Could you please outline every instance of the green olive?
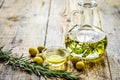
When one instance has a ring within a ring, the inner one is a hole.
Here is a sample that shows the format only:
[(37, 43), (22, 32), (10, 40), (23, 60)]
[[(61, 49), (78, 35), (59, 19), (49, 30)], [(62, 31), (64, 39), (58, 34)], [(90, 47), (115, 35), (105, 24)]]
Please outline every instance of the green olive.
[(40, 54), (41, 52), (42, 54), (42, 50), (46, 47), (42, 46), (38, 46), (37, 48)]
[(67, 60), (72, 60), (70, 59), (74, 56), (70, 55), (67, 57)]
[(40, 57), (44, 60), (45, 59), (43, 54), (41, 53), (40, 53), (36, 55), (36, 57)]
[(33, 48), (29, 48), (29, 52), (31, 57), (35, 57), (38, 52), (37, 49), (32, 47)]
[(79, 57), (74, 56), (69, 59), (71, 60), (73, 64), (75, 64), (79, 61), (80, 61)]
[(83, 70), (85, 66), (84, 62), (80, 61), (78, 61), (75, 66), (77, 70), (78, 69), (79, 70)]
[(44, 60), (43, 61), (42, 57), (35, 57), (34, 56), (33, 61), (39, 64), (42, 64)]

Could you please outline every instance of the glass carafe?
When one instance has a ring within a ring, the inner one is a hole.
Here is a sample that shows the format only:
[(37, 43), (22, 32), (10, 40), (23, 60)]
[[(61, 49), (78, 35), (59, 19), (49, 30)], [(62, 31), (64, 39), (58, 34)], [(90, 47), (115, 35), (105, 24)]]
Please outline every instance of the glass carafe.
[(107, 42), (107, 38), (105, 34), (102, 29), (98, 26), (96, 26), (93, 24), (94, 20), (94, 11), (97, 7), (97, 3), (93, 0), (81, 0), (81, 2), (77, 4), (82, 8), (80, 10), (76, 11), (75, 11), (71, 14), (75, 15), (73, 14), (78, 13), (82, 16), (79, 16), (81, 20), (80, 24), (74, 24), (74, 26), (70, 29), (66, 35), (65, 39), (65, 43), (66, 47), (71, 53), (72, 56), (76, 56), (80, 58), (81, 59), (90, 60), (88, 59), (92, 60), (90, 59), (96, 59), (104, 55), (105, 49), (106, 51)]

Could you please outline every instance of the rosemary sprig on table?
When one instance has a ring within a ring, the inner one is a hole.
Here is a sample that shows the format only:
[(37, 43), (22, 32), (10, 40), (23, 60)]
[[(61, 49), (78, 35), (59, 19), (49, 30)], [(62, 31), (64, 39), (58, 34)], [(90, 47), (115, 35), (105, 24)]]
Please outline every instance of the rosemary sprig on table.
[(79, 76), (77, 75), (72, 74), (71, 72), (67, 72), (62, 70), (52, 70), (47, 67), (33, 62), (29, 60), (27, 60), (23, 57), (22, 56), (20, 57), (13, 57), (11, 54), (11, 50), (7, 51), (2, 51), (3, 47), (0, 47), (0, 62), (2, 63), (6, 63), (4, 64), (9, 65), (13, 67), (13, 69), (15, 69), (20, 68), (20, 69), (28, 72), (29, 73), (33, 73), (37, 75), (37, 76), (41, 76), (41, 75), (49, 77), (53, 77), (64, 78), (67, 80), (78, 80), (79, 78)]

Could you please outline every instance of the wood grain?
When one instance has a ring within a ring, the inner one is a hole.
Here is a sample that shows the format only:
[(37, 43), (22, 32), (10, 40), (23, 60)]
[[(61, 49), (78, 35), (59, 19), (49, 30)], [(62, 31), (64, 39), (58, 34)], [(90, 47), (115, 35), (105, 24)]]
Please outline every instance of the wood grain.
[[(12, 40), (14, 36), (16, 29), (16, 27), (14, 26), (10, 29), (9, 25), (13, 23), (11, 22), (10, 22), (6, 19), (2, 13), (3, 9), (2, 11), (2, 7), (4, 6), (5, 0), (3, 3), (3, 0), (0, 1), (2, 1), (1, 5), (0, 14), (0, 34), (1, 32), (0, 39), (0, 46), (6, 45), (11, 43)], [(1, 70), (0, 68), (1, 72), (0, 79), (3, 80), (12, 80), (13, 75), (12, 77), (12, 71), (10, 67), (6, 67), (2, 64), (0, 64), (1, 66)], [(4, 49), (11, 49), (8, 47), (6, 48)]]
[(0, 0), (0, 9), (3, 5), (5, 0)]
[(65, 5), (65, 1), (57, 0), (58, 1), (54, 0), (51, 0), (50, 13), (49, 19), (47, 32), (46, 43), (45, 45), (49, 47), (50, 46), (64, 46), (63, 43), (63, 37), (64, 39), (63, 35), (64, 37), (63, 32), (63, 27), (62, 29), (63, 25), (62, 27), (61, 23), (60, 19), (61, 21), (61, 15), (64, 9)]
[[(65, 11), (63, 10), (67, 10), (69, 9), (64, 9), (69, 7), (64, 7), (66, 2), (64, 1), (62, 1), (62, 2), (53, 0), (51, 1), (50, 16), (48, 26), (47, 35), (46, 42), (46, 46), (50, 46), (59, 45), (64, 46), (65, 32), (67, 28), (63, 28), (68, 26), (65, 25), (67, 25), (66, 23), (62, 23), (66, 18), (66, 16), (69, 16), (70, 12), (69, 14), (70, 11), (71, 13), (71, 9), (69, 12), (68, 10), (68, 14), (66, 15), (64, 15)], [(90, 65), (86, 66), (86, 71), (84, 72), (79, 72), (73, 69), (75, 68), (70, 64), (72, 63), (68, 63), (67, 65), (68, 65), (67, 71), (71, 71), (71, 70), (75, 73), (81, 73), (83, 74), (79, 77), (82, 77), (83, 80), (85, 79), (86, 80), (95, 80), (93, 79), (100, 80), (110, 80), (110, 75), (108, 66), (106, 57), (105, 60), (105, 66), (103, 66), (103, 64), (93, 64), (96, 66), (92, 67), (94, 68), (88, 69), (89, 68), (88, 66)], [(71, 69), (69, 68), (70, 66), (71, 65)], [(61, 12), (62, 14), (62, 15), (60, 14)], [(71, 1), (70, 3), (72, 3)], [(60, 24), (61, 23), (63, 24)], [(62, 36), (64, 37), (61, 37)]]
[[(6, 45), (6, 49), (11, 49), (9, 48), (14, 47), (12, 51), (14, 55), (15, 54), (19, 55), (24, 54), (24, 56), (29, 57), (29, 55), (28, 51), (29, 47), (37, 47), (39, 45), (44, 45), (45, 33), (48, 16), (49, 2), (50, 1), (38, 0), (5, 0), (5, 2), (3, 6), (1, 7), (0, 20), (0, 31), (2, 34), (0, 36), (1, 46), (4, 45)], [(7, 73), (10, 73), (15, 76), (12, 76), (10, 77), (5, 73), (6, 71), (3, 72), (5, 76), (10, 78), (9, 79), (10, 80), (28, 80), (37, 79), (39, 80), (39, 78), (34, 75), (31, 76), (24, 72), (20, 72), (18, 69), (18, 71), (14, 71), (12, 74), (12, 71)], [(8, 78), (6, 79), (5, 78), (4, 76), (1, 76), (1, 79), (5, 79), (3, 80), (8, 80)], [(4, 70), (4, 66), (3, 69), (1, 70)], [(8, 14), (5, 14), (6, 13)]]
[[(58, 0), (0, 0), (0, 46), (1, 46), (5, 45), (4, 50), (9, 50), (7, 49), (13, 48), (12, 53), (13, 51), (13, 55), (18, 55), (25, 54), (23, 55), (27, 57), (25, 58), (29, 58), (29, 54), (28, 51), (29, 47), (36, 47), (39, 45), (45, 45), (46, 47), (55, 46), (60, 46), (65, 47), (64, 42), (66, 31), (69, 29), (71, 21), (71, 12), (74, 10), (79, 9), (77, 5), (76, 7), (77, 1), (75, 0), (62, 0), (64, 1)], [(80, 77), (84, 80), (120, 80), (120, 57), (119, 59), (120, 53), (120, 49), (119, 51), (120, 45), (120, 36), (119, 38), (120, 29), (119, 24), (120, 26), (120, 0), (97, 0), (99, 7), (97, 13), (99, 17), (99, 21), (94, 22), (97, 23), (95, 24), (102, 26), (108, 37), (108, 42), (107, 53), (105, 53), (105, 57), (103, 61), (101, 58), (102, 62), (100, 63), (92, 63), (92, 67), (89, 67), (89, 64), (86, 64), (85, 69), (85, 71), (77, 71), (69, 60), (67, 63), (67, 67), (65, 67), (65, 70), (69, 71), (73, 71), (73, 73), (81, 73)], [(0, 80), (46, 80), (44, 77), (38, 77), (33, 74), (34, 75), (27, 74), (26, 72), (18, 70), (17, 71), (13, 71), (10, 66), (5, 67), (3, 64), (0, 64)], [(53, 78), (47, 78), (47, 80), (62, 80), (63, 79)]]
[(104, 30), (107, 34), (108, 38), (108, 46), (107, 50), (108, 54), (107, 53), (109, 67), (111, 75), (112, 80), (120, 80), (120, 61), (119, 63), (120, 59), (120, 53), (119, 55), (120, 51), (119, 49), (120, 47), (120, 37), (119, 39), (120, 34), (119, 36), (120, 30), (120, 26), (119, 28), (120, 24), (120, 0), (114, 0), (116, 1), (111, 0), (107, 1), (105, 0), (101, 0), (103, 1), (98, 1), (100, 5), (100, 11), (101, 19), (104, 29)]

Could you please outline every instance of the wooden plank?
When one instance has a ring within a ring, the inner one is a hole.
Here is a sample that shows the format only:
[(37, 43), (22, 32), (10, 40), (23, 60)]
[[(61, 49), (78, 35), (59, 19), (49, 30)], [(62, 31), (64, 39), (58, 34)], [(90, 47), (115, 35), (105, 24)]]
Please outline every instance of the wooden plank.
[(0, 79), (3, 80), (1, 79), (6, 80), (14, 80), (12, 79), (13, 75), (13, 71), (10, 69), (12, 69), (11, 66), (7, 66), (3, 65), (1, 69), (1, 72), (2, 70), (0, 77), (1, 75)]
[[(29, 55), (28, 52), (27, 53), (29, 47), (34, 46), (32, 47), (36, 47), (39, 45), (43, 45), (44, 43), (44, 37), (47, 32), (45, 45), (48, 46), (52, 46), (56, 45), (60, 46), (64, 46), (64, 40), (66, 25), (66, 21), (70, 22), (68, 21), (70, 20), (66, 20), (66, 16), (62, 16), (65, 14), (63, 14), (65, 9), (65, 1), (55, 0), (51, 0), (51, 8), (50, 13), (48, 13), (49, 1), (47, 2), (47, 6), (45, 3), (45, 2), (34, 0), (36, 1), (31, 0), (27, 1), (28, 0), (10, 0), (12, 1), (6, 0), (4, 5), (0, 10), (0, 33), (1, 31), (0, 38), (0, 45), (7, 45), (6, 48), (7, 49), (11, 48), (12, 47), (16, 47), (13, 49), (13, 53), (19, 53), (20, 56), (22, 52), (23, 53), (27, 56)], [(105, 32), (107, 32), (109, 43), (108, 42), (108, 47), (107, 51), (108, 53), (106, 56), (109, 58), (105, 58), (105, 66), (99, 65), (95, 65), (95, 67), (91, 70), (87, 69), (87, 72), (82, 74), (81, 77), (86, 80), (94, 80), (92, 79), (101, 80), (111, 80), (109, 79), (115, 80), (119, 80), (120, 78), (120, 70), (119, 47), (120, 40), (119, 35), (119, 24), (120, 26), (119, 19), (120, 21), (119, 16), (120, 4), (119, 0), (113, 1), (112, 0), (106, 1), (101, 1), (99, 0), (99, 4), (101, 4), (100, 13), (102, 20)], [(13, 80), (17, 78), (20, 77), (24, 77), (23, 78), (19, 78), (20, 80), (31, 79), (35, 79), (34, 75), (31, 77), (25, 73), (21, 72), (19, 77), (19, 72), (13, 73), (12, 71), (13, 75), (17, 73), (18, 77), (14, 78), (13, 79)], [(2, 78), (6, 78), (6, 80), (8, 80), (8, 78), (12, 80), (11, 76), (6, 77), (1, 75), (1, 80)], [(47, 26), (48, 28), (46, 32), (45, 32), (47, 20), (48, 19), (48, 23)], [(46, 8), (42, 6), (45, 4), (46, 5)], [(4, 66), (3, 65), (2, 69), (5, 70)], [(44, 18), (42, 17), (45, 15), (46, 15)], [(4, 71), (3, 74), (6, 74)], [(49, 16), (49, 20), (47, 17)], [(6, 70), (8, 70), (10, 72), (9, 70), (10, 68)], [(23, 76), (26, 75), (27, 77)], [(37, 35), (40, 34), (40, 36)], [(33, 22), (35, 21), (36, 23)], [(110, 70), (111, 72), (108, 71)], [(52, 38), (51, 36), (52, 34)], [(42, 76), (41, 79), (42, 80)]]
[(120, 30), (120, 26), (119, 28), (120, 24), (120, 0), (113, 0), (115, 1), (111, 0), (102, 0), (104, 1), (99, 1), (100, 7), (101, 7), (100, 9), (102, 21), (104, 28), (105, 32), (107, 33), (108, 39), (108, 46), (107, 50), (108, 54), (107, 53), (109, 67), (111, 72), (111, 76), (112, 80), (120, 80), (120, 57), (119, 59), (120, 53), (119, 55), (120, 51), (119, 49), (120, 47), (120, 36), (119, 38), (120, 34), (119, 36)]
[(64, 32), (63, 27), (65, 26), (63, 26), (61, 21), (62, 19), (62, 17), (61, 16), (64, 11), (65, 7), (65, 1), (57, 0), (51, 0), (50, 13), (48, 24), (47, 34), (45, 46), (46, 44), (47, 47), (52, 46), (63, 46), (64, 48)]
[[(55, 46), (59, 46), (64, 47), (64, 31), (66, 31), (62, 28), (66, 26), (63, 24), (63, 20), (64, 20), (62, 16), (65, 10), (66, 5), (66, 1), (64, 0), (63, 1), (59, 0), (51, 0), (50, 12), (49, 17), (48, 24), (47, 28), (48, 26), (46, 33), (47, 33), (46, 38), (45, 46), (48, 47)], [(54, 78), (49, 78), (46, 80), (62, 80), (64, 79)], [(63, 68), (64, 64), (63, 66), (57, 68), (57, 69), (60, 68), (65, 70), (64, 66)]]
[(32, 74), (30, 80), (39, 80), (41, 79), (34, 74)]
[[(5, 23), (1, 20), (6, 18), (2, 18), (2, 16), (4, 15), (0, 14), (0, 33), (1, 33), (0, 36), (0, 46), (6, 45), (10, 43), (11, 42), (16, 29), (17, 28), (13, 26), (13, 27), (10, 31), (10, 26), (9, 28), (8, 24)], [(1, 69), (0, 80), (12, 80), (12, 72), (10, 67), (6, 67), (2, 64), (0, 64), (1, 66), (0, 71)], [(2, 12), (2, 8), (5, 2), (3, 1), (5, 0), (1, 0), (0, 5), (0, 13)], [(4, 23), (4, 24), (3, 25), (3, 23)], [(5, 27), (4, 28), (4, 26), (5, 26)], [(7, 48), (6, 47), (6, 49), (7, 49)], [(9, 49), (9, 48), (8, 47), (8, 49)]]
[[(69, 18), (70, 20), (70, 17), (65, 17), (68, 16), (69, 16), (70, 13), (68, 13), (72, 11), (71, 10), (69, 11), (68, 12), (66, 16), (66, 12), (63, 10), (70, 10), (65, 8), (69, 8), (67, 7), (65, 5), (66, 2), (64, 1), (61, 2), (60, 0), (54, 1), (56, 0), (52, 0), (51, 3), (50, 16), (48, 26), (46, 41), (46, 46), (56, 46), (54, 45), (64, 46), (64, 39), (66, 31), (65, 29), (68, 29), (65, 27), (69, 27), (68, 22), (69, 24), (69, 20), (66, 20)], [(85, 72), (81, 72), (83, 73), (79, 76), (84, 80), (95, 80), (93, 79), (100, 80), (110, 80), (109, 66), (108, 68), (108, 66), (106, 56), (104, 62), (105, 63), (98, 64), (94, 64), (94, 67), (93, 67), (89, 69), (88, 65), (86, 65), (86, 70)], [(76, 73), (82, 73), (77, 71), (76, 71), (73, 66), (69, 63), (67, 64), (68, 66), (67, 71), (74, 71)], [(69, 68), (71, 65), (71, 69)], [(74, 10), (73, 7), (72, 9)], [(72, 3), (71, 1), (70, 3)], [(61, 13), (63, 14), (60, 14)]]
[(0, 9), (3, 5), (5, 0), (0, 0)]
[[(15, 54), (19, 55), (23, 54), (28, 57), (29, 55), (28, 51), (29, 47), (37, 47), (39, 45), (44, 45), (44, 41), (45, 35), (46, 25), (48, 17), (49, 1), (39, 0), (5, 0), (5, 3), (1, 9), (0, 18), (0, 32), (3, 34), (0, 34), (0, 40), (2, 45), (6, 45), (6, 49), (8, 49), (12, 47), (14, 47), (12, 51), (14, 55)], [(19, 80), (28, 80), (32, 79), (34, 80), (35, 78), (39, 80), (39, 78), (33, 75), (31, 76), (23, 72), (18, 71), (17, 73), (17, 71), (10, 74), (14, 75), (13, 76), (9, 78), (13, 78), (10, 80), (15, 80), (19, 78)], [(8, 75), (3, 74), (6, 76)], [(7, 70), (3, 71), (6, 72), (6, 71)], [(18, 77), (13, 77), (16, 76)], [(2, 75), (1, 77), (3, 77)]]

